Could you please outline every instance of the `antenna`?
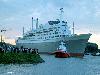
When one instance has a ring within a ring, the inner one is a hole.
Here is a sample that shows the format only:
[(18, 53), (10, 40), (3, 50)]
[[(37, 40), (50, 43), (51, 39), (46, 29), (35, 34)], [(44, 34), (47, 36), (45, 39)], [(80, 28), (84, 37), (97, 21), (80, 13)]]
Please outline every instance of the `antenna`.
[(73, 31), (73, 36), (75, 34), (74, 31), (74, 21), (73, 23), (73, 29), (72, 27)]
[(23, 28), (23, 36), (24, 34), (24, 26)]
[(62, 23), (63, 17), (63, 12), (64, 14), (63, 8), (60, 8), (61, 13), (60, 14), (60, 20)]
[(33, 29), (33, 16), (32, 18), (32, 31)]

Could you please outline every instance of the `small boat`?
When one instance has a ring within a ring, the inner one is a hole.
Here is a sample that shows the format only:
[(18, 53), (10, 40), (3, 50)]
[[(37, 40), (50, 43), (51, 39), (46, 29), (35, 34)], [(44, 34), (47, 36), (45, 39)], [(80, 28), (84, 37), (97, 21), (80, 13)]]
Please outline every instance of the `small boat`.
[(58, 50), (54, 52), (55, 56), (55, 57), (60, 58), (66, 58), (70, 57), (70, 55), (67, 51), (66, 47), (65, 47), (63, 42), (60, 42), (62, 43), (58, 46), (60, 47), (56, 49)]
[(99, 51), (97, 54), (96, 52), (96, 56), (100, 56), (100, 55)]
[(96, 56), (100, 56), (100, 53), (98, 51), (97, 53), (93, 53), (90, 55)]

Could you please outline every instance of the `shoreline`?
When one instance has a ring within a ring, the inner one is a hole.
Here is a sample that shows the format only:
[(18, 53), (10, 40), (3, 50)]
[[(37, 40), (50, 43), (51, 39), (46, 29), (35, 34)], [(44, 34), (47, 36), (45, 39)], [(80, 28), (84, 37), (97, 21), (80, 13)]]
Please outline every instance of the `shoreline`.
[(41, 58), (39, 54), (35, 54), (23, 53), (13, 53), (9, 52), (7, 53), (0, 53), (0, 64), (35, 64), (44, 62), (45, 61)]
[(44, 62), (45, 61), (41, 58), (39, 52), (38, 54), (38, 49), (24, 48), (17, 48), (16, 46), (9, 44), (8, 44), (4, 42), (0, 42), (0, 64), (35, 64)]

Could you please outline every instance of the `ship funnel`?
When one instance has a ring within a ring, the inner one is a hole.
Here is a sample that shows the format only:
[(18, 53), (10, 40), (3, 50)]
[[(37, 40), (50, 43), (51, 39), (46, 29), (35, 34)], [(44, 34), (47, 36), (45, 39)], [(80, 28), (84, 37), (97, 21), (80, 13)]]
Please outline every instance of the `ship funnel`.
[(33, 16), (32, 18), (32, 31), (33, 29)]
[(23, 37), (24, 35), (24, 26), (23, 28)]
[(38, 27), (38, 17), (36, 20), (36, 30)]
[(73, 29), (72, 27), (73, 31), (73, 36), (75, 34), (74, 31), (75, 27), (74, 26), (74, 21), (73, 23)]

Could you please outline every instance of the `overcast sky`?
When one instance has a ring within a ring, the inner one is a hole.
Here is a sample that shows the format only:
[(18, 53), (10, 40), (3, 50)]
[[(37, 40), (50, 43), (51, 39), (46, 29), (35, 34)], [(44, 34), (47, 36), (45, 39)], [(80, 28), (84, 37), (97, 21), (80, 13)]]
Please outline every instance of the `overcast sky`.
[[(22, 27), (24, 26), (26, 31), (30, 29), (31, 27), (31, 18), (32, 16), (35, 20), (38, 16), (39, 20), (39, 24), (43, 23), (44, 24), (49, 20), (54, 20), (58, 18), (59, 18), (60, 11), (59, 10), (60, 8), (64, 8), (64, 18), (68, 21), (68, 25), (72, 28), (72, 23), (74, 20), (75, 26), (75, 32), (78, 33), (93, 33), (92, 38), (91, 40), (98, 43), (100, 42), (100, 25), (100, 0), (0, 0), (0, 29), (7, 29), (6, 33), (5, 33), (8, 38), (14, 38), (22, 35)], [(98, 40), (94, 41), (95, 38), (98, 38)], [(35, 28), (35, 23), (34, 26)]]

